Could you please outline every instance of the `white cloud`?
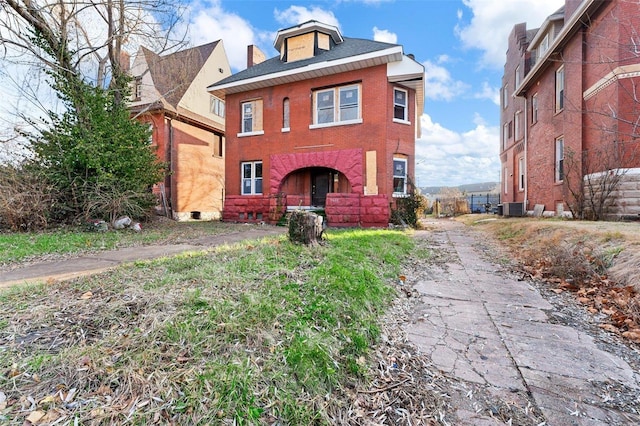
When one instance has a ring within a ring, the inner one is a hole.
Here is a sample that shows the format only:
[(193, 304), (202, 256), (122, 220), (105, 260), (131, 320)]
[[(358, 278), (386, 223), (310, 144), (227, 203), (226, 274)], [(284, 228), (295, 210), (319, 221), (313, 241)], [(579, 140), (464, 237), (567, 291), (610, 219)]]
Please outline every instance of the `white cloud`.
[(292, 26), (311, 20), (315, 20), (320, 22), (340, 28), (340, 25), (333, 12), (325, 10), (319, 7), (313, 7), (309, 8), (301, 6), (290, 6), (289, 8), (282, 11), (277, 9), (274, 11), (274, 15), (277, 21), (282, 24)]
[(199, 45), (222, 39), (232, 69), (239, 70), (246, 68), (246, 54), (248, 45), (256, 44), (263, 50), (267, 57), (272, 57), (275, 53), (269, 50), (273, 38), (267, 41), (269, 35), (253, 28), (247, 20), (222, 8), (219, 0), (215, 0), (207, 3), (195, 2), (190, 5), (189, 22), (189, 34), (192, 45)]
[(564, 0), (529, 0), (507, 1), (463, 0), (464, 5), (471, 10), (472, 17), (470, 22), (461, 22), (463, 15), (462, 11), (458, 12), (459, 23), (456, 27), (456, 33), (466, 48), (478, 49), (483, 50), (482, 65), (491, 68), (501, 68), (504, 64), (508, 36), (515, 24), (525, 22), (530, 29), (539, 27), (549, 15), (553, 13), (564, 4)]
[(479, 99), (488, 99), (492, 101), (495, 105), (500, 106), (500, 88), (496, 87), (491, 87), (488, 82), (484, 81), (482, 84), (482, 90), (474, 94), (474, 98)]
[(387, 30), (383, 30), (375, 27), (373, 29), (373, 39), (376, 41), (389, 43), (393, 44), (397, 44), (397, 35)]
[(499, 128), (488, 126), (480, 115), (476, 114), (474, 120), (475, 128), (465, 132), (459, 133), (444, 127), (440, 124), (434, 122), (428, 114), (423, 114), (421, 118), (422, 132), (421, 138), (416, 141), (416, 174), (417, 184), (422, 187), (429, 186), (457, 186), (462, 184), (495, 181), (499, 181), (500, 162), (498, 154)]
[(430, 61), (425, 61), (423, 64), (425, 68), (425, 98), (433, 100), (444, 100), (449, 101), (465, 92), (469, 87), (466, 83), (459, 81), (453, 79), (447, 69)]

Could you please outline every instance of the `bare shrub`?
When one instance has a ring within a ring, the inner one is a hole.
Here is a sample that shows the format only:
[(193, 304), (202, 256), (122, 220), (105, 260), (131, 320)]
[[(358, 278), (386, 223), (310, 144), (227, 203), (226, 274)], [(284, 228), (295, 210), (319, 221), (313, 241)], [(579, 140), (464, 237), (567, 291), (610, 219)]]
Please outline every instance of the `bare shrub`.
[(55, 194), (52, 186), (48, 184), (41, 176), (20, 167), (11, 165), (0, 165), (0, 226), (15, 231), (27, 231), (46, 228), (49, 222), (49, 215), (55, 202)]

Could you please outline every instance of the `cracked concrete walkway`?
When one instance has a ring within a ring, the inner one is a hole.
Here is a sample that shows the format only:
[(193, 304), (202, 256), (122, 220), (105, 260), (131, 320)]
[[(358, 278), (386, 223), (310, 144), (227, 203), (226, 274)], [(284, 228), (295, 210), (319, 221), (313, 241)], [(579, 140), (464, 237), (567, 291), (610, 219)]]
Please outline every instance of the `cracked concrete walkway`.
[[(621, 358), (598, 348), (590, 335), (569, 326), (552, 323), (548, 313), (554, 309), (531, 284), (506, 277), (497, 264), (485, 259), (478, 245), (464, 225), (451, 220), (438, 220), (431, 223), (437, 230), (417, 232), (416, 238), (431, 238), (442, 250), (449, 250), (456, 261), (435, 268), (414, 285), (422, 300), (412, 322), (406, 329), (409, 339), (424, 353), (429, 355), (433, 364), (450, 377), (482, 386), (497, 400), (514, 400), (516, 394), (525, 395), (543, 414), (547, 425), (555, 426), (574, 425), (621, 425), (640, 424), (640, 416), (616, 410), (609, 399), (606, 389), (618, 389), (639, 395), (640, 376)], [(457, 410), (461, 424), (472, 425), (504, 424), (469, 408)]]

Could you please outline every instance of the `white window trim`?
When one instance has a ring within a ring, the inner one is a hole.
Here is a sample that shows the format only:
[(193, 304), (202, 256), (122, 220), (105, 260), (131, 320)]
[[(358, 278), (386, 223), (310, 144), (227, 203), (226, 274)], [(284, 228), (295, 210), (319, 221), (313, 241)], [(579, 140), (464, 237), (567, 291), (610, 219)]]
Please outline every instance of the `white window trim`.
[[(403, 192), (396, 192), (394, 187), (394, 191), (392, 195), (394, 197), (404, 197), (408, 195), (407, 192), (408, 169), (408, 159), (400, 157), (393, 157), (393, 162), (394, 164), (397, 160), (405, 163), (404, 169), (405, 173), (403, 177), (404, 181)], [(395, 174), (395, 167), (392, 171), (392, 178), (394, 179), (401, 176)]]
[[(309, 125), (309, 129), (314, 129), (319, 128), (362, 123), (362, 85), (358, 83), (341, 86), (337, 86), (320, 90), (313, 91), (313, 99), (314, 103), (313, 110), (313, 123)], [(340, 116), (340, 94), (342, 90), (354, 89), (353, 88), (357, 89), (358, 96), (357, 105), (357, 119), (345, 120), (339, 120)], [(319, 94), (332, 90), (333, 90), (334, 94), (332, 110), (333, 110), (333, 121), (326, 123), (318, 123), (318, 103), (317, 98)]]
[(355, 124), (359, 124), (363, 123), (363, 121), (360, 117), (359, 119), (336, 122), (329, 123), (313, 124), (309, 125), (309, 129), (313, 129), (331, 127), (349, 125)]
[(264, 134), (264, 130), (260, 130), (260, 131), (247, 132), (243, 132), (237, 133), (237, 137), (247, 137), (252, 136), (263, 135)]
[[(566, 78), (564, 65), (558, 68), (555, 73), (555, 79), (556, 77), (555, 86), (555, 112), (558, 113), (564, 110), (565, 95), (566, 85), (565, 78)], [(560, 74), (563, 78), (557, 78)], [(562, 106), (559, 104), (562, 103)]]
[(518, 159), (519, 174), (518, 172), (518, 185), (519, 191), (524, 191), (524, 178), (525, 174), (524, 165), (524, 158), (522, 157)]
[(508, 168), (505, 167), (503, 170), (503, 178), (504, 194), (508, 194)]
[[(564, 180), (564, 136), (561, 136), (555, 139), (554, 150), (554, 183), (562, 183)], [(562, 158), (558, 158), (558, 147), (560, 141), (562, 144)], [(560, 167), (559, 167), (561, 160), (563, 165), (563, 175), (560, 179)]]
[[(393, 122), (405, 124), (410, 124), (408, 117), (409, 117), (409, 91), (396, 87), (394, 87), (393, 92), (393, 105), (394, 109), (393, 113), (394, 117), (393, 118)], [(395, 118), (395, 109), (396, 105), (403, 106), (404, 110), (404, 118)], [(405, 96), (405, 104), (403, 105), (396, 103), (396, 92), (403, 92)]]
[[(261, 195), (264, 193), (262, 192), (257, 193), (255, 190), (255, 184), (257, 179), (255, 176), (255, 167), (258, 163), (262, 165), (264, 163), (261, 161), (252, 161), (247, 162), (242, 162), (240, 168), (240, 177), (241, 181), (240, 183), (241, 191), (241, 195)], [(251, 193), (244, 193), (244, 166), (248, 164), (252, 165), (251, 166), (251, 171), (252, 175), (251, 180)], [(262, 175), (260, 178), (264, 186), (264, 184), (264, 179)]]
[(290, 127), (286, 127), (285, 129), (284, 126), (281, 130), (282, 133), (285, 133), (290, 132)]
[(532, 112), (531, 123), (534, 124), (538, 122), (539, 117), (538, 93), (537, 95), (537, 93), (532, 96)]
[(509, 86), (510, 85), (506, 84), (505, 85), (503, 88), (503, 100), (502, 98), (503, 105), (503, 109), (505, 109), (507, 108), (509, 103), (508, 101), (509, 95), (508, 91)]

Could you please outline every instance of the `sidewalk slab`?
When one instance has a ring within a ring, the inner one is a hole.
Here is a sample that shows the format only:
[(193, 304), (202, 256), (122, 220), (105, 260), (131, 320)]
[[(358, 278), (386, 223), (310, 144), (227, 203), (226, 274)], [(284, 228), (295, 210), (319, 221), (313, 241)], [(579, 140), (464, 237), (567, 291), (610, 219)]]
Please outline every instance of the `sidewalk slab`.
[[(459, 259), (459, 264), (434, 265), (433, 270), (422, 275), (430, 278), (415, 283), (414, 288), (420, 296), (420, 303), (414, 314), (414, 321), (406, 327), (408, 338), (444, 373), (452, 378), (482, 385), (498, 398), (528, 398), (543, 414), (547, 425), (617, 425), (640, 424), (640, 414), (620, 411), (606, 398), (607, 389), (614, 388), (632, 398), (640, 393), (640, 377), (625, 360), (598, 347), (591, 336), (571, 326), (553, 323), (549, 314), (554, 308), (529, 282), (512, 279), (500, 272), (500, 267), (486, 259), (479, 243), (463, 225), (454, 221), (436, 221), (432, 224), (435, 230), (416, 232), (416, 238), (428, 238), (436, 242), (434, 251), (442, 247)], [(461, 425), (491, 424), (491, 416), (478, 412), (471, 416), (463, 406), (457, 416)]]
[(109, 269), (126, 263), (172, 256), (189, 251), (200, 251), (227, 244), (231, 244), (246, 240), (260, 239), (268, 236), (284, 234), (287, 228), (281, 227), (265, 226), (260, 228), (251, 228), (244, 231), (218, 235), (207, 236), (192, 240), (190, 244), (178, 244), (139, 246), (99, 252), (58, 261), (49, 261), (32, 264), (6, 271), (0, 271), (0, 289), (16, 285), (56, 280), (60, 281), (103, 272)]

